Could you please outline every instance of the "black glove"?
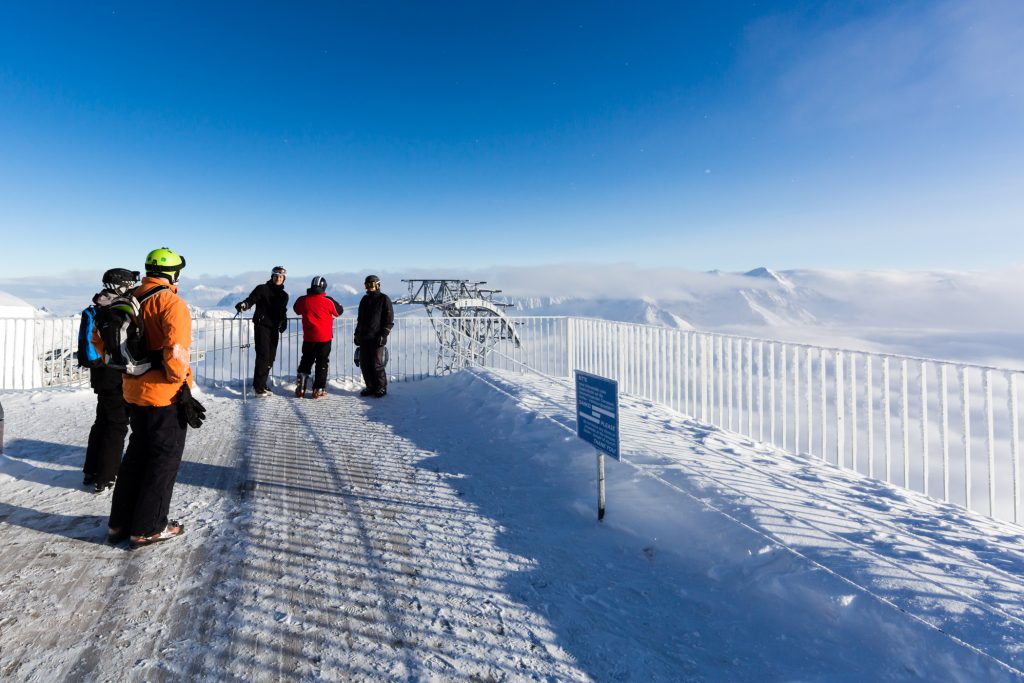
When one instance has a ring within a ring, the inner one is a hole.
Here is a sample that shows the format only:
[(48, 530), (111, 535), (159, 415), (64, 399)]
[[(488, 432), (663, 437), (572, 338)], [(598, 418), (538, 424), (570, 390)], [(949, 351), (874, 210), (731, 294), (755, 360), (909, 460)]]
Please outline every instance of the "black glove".
[(288, 321), (286, 320), (282, 320), (278, 328), (280, 333), (283, 333), (287, 331), (288, 327)]
[(179, 419), (184, 427), (186, 425), (196, 428), (202, 427), (202, 423), (205, 418), (205, 408), (200, 402), (193, 398), (189, 387), (187, 383), (183, 383), (178, 396), (178, 403)]
[(381, 336), (380, 337), (378, 341), (378, 346), (382, 347), (386, 345), (388, 337), (386, 334)]
[(236, 304), (235, 307), (236, 311), (240, 313), (248, 309), (249, 306), (247, 302), (243, 301)]

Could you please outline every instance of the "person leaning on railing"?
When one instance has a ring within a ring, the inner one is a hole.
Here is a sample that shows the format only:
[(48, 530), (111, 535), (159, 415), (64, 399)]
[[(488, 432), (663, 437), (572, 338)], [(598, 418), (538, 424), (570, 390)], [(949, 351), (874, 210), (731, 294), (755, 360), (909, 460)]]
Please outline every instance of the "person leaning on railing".
[(284, 289), (286, 270), (283, 266), (275, 266), (272, 271), (270, 279), (254, 288), (247, 298), (235, 305), (235, 309), (240, 313), (251, 308), (256, 308), (252, 319), (255, 330), (255, 364), (253, 374), (252, 388), (257, 396), (263, 396), (272, 392), (267, 385), (269, 373), (276, 355), (280, 336), (287, 328), (287, 307), (289, 296)]

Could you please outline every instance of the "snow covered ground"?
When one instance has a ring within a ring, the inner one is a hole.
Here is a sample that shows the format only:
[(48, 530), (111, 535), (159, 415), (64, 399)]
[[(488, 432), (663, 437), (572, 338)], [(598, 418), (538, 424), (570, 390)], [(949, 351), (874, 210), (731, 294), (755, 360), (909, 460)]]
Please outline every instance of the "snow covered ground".
[(4, 394), (6, 442), (0, 469), (0, 678), (7, 680), (260, 680), (988, 681), (1019, 680), (1024, 660), (1024, 530), (724, 433), (648, 402), (622, 397), (624, 462), (608, 462), (608, 513), (603, 523), (596, 520), (596, 454), (573, 434), (574, 402), (569, 384), (531, 375), (467, 372), (396, 385), (385, 400), (360, 399), (354, 386), (333, 385), (326, 401), (298, 400), (284, 394), (245, 403), (225, 389), (198, 392), (211, 418), (190, 435), (171, 510), (188, 528), (184, 538), (135, 552), (103, 544), (109, 496), (87, 493), (80, 485), (84, 447), (95, 404), (88, 389), (64, 389)]

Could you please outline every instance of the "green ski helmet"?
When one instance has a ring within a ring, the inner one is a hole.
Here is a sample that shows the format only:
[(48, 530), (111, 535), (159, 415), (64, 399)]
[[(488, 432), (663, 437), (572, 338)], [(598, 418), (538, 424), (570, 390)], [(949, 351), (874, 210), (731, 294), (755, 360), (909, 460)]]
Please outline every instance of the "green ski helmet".
[(184, 257), (166, 247), (153, 250), (147, 255), (145, 262), (145, 266), (147, 273), (153, 272), (169, 277), (172, 282), (177, 282), (180, 271), (185, 267), (186, 262)]

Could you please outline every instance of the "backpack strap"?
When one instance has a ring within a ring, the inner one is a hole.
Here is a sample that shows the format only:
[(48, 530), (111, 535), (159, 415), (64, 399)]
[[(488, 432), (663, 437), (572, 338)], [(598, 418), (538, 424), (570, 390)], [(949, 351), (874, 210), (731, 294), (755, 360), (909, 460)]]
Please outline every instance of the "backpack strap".
[[(161, 291), (169, 289), (169, 285), (158, 285), (150, 289), (140, 296), (136, 296), (133, 294), (141, 306), (142, 303)], [(141, 315), (141, 308), (140, 313)]]
[(142, 335), (143, 341), (143, 348), (147, 350), (152, 369), (163, 368), (163, 361), (162, 350), (148, 350), (148, 344), (145, 340), (145, 329), (142, 312), (142, 303), (162, 291), (169, 289), (169, 285), (157, 285), (144, 293), (140, 296), (133, 295), (138, 303), (138, 325)]

